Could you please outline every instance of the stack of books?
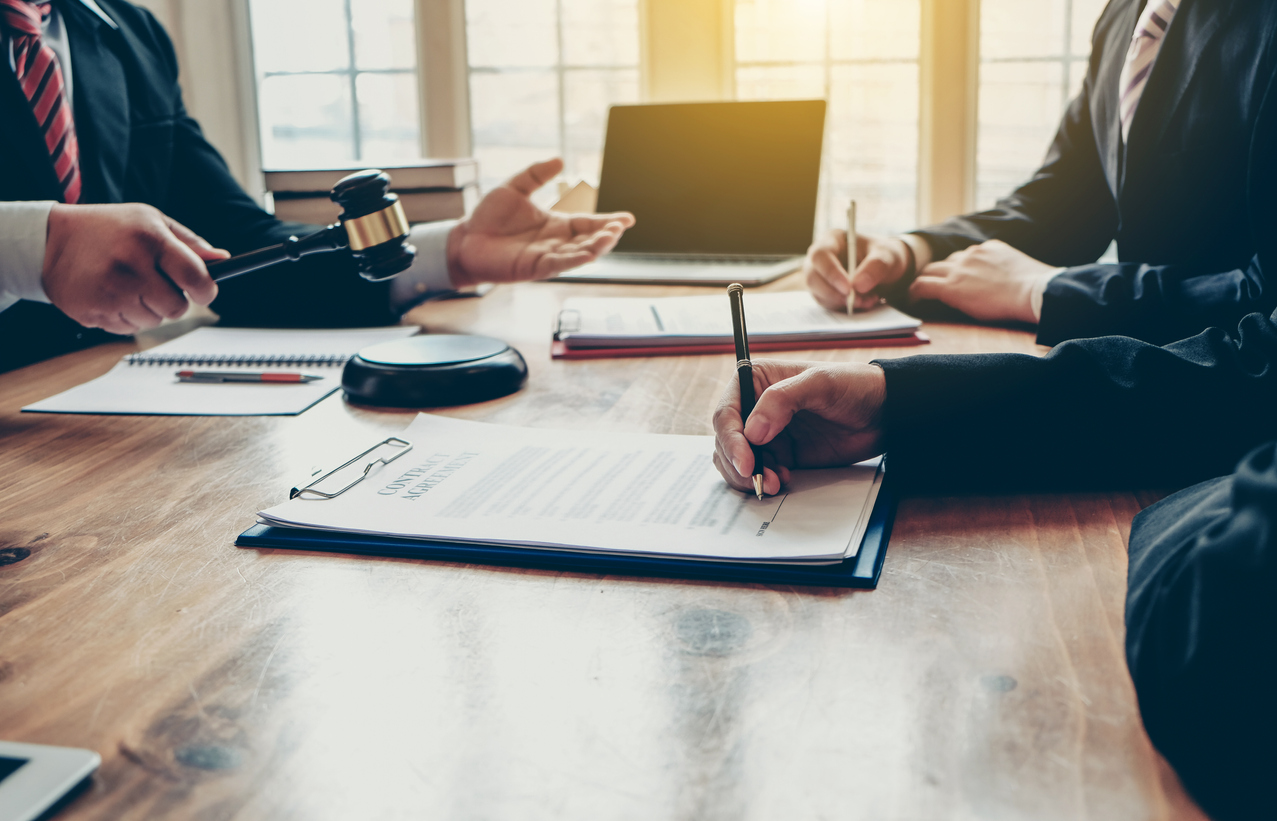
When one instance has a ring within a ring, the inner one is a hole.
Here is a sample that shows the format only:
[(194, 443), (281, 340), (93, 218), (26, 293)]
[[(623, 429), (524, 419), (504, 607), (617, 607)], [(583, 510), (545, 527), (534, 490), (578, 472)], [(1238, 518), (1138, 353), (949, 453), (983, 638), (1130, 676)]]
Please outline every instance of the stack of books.
[(456, 159), (434, 160), (425, 159), (391, 165), (361, 164), (309, 169), (265, 170), (266, 187), (273, 197), (275, 216), (282, 220), (324, 225), (338, 221), (341, 208), (329, 198), (329, 190), (342, 178), (357, 171), (375, 167), (384, 171), (391, 177), (391, 188), (399, 197), (409, 222), (414, 223), (461, 218), (471, 212), (479, 199), (477, 162), (472, 159)]

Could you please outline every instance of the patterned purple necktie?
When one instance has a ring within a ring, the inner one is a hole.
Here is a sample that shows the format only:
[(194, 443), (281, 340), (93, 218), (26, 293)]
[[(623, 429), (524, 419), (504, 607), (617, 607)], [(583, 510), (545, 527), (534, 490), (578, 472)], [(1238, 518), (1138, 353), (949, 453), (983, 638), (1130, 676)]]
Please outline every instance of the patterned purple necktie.
[(1150, 0), (1137, 22), (1119, 80), (1120, 98), (1120, 116), (1123, 141), (1128, 139), (1130, 126), (1154, 63), (1172, 19), (1176, 12), (1181, 0)]

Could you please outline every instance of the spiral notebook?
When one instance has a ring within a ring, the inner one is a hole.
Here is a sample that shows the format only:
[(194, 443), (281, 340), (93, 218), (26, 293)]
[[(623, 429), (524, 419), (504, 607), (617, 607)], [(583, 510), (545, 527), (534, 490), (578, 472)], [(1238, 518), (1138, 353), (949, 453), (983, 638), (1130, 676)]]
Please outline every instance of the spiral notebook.
[[(409, 337), (420, 331), (415, 325), (380, 328), (305, 330), (226, 328), (205, 327), (143, 352), (129, 355), (103, 376), (22, 409), (27, 412), (105, 414), (235, 416), (299, 414), (340, 388), (341, 370), (348, 358), (368, 345)], [(314, 374), (324, 377), (311, 383), (282, 384), (238, 383), (204, 384), (181, 383), (176, 370), (192, 367), (214, 370), (290, 370)]]

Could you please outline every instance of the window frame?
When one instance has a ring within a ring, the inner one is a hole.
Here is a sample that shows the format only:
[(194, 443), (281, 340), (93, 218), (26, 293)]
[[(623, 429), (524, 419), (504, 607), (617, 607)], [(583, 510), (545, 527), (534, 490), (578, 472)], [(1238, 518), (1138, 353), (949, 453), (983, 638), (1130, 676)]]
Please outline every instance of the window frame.
[[(980, 0), (921, 0), (921, 40), (919, 54), (919, 136), (917, 222), (925, 225), (971, 209), (975, 198), (979, 65)], [(734, 0), (640, 0), (640, 95), (649, 102), (724, 100), (735, 98)], [(471, 153), (469, 72), (464, 0), (415, 0), (418, 37), (418, 76), (421, 146), (424, 156), (467, 156)], [(259, 125), (255, 89), (244, 90), (241, 82), (239, 112), (244, 138), (236, 154), (259, 159), (243, 170), (250, 191), (261, 192)], [(251, 64), (252, 47), (246, 0), (223, 0), (235, 13), (235, 50)], [(207, 4), (211, 0), (170, 0), (179, 5)]]

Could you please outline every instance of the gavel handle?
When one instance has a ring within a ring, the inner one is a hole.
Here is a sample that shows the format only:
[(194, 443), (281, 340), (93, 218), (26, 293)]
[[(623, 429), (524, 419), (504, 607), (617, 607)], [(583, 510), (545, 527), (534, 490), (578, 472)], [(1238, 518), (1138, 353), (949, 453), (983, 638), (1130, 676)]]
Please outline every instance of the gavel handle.
[(348, 239), (344, 228), (339, 222), (303, 238), (291, 237), (285, 242), (208, 264), (207, 270), (214, 281), (223, 281), (262, 268), (288, 261), (296, 261), (308, 255), (339, 250), (348, 246)]

